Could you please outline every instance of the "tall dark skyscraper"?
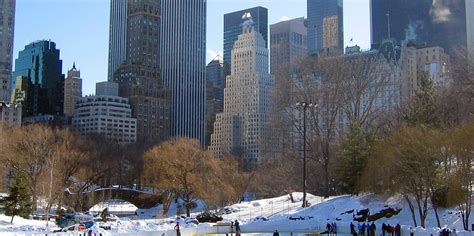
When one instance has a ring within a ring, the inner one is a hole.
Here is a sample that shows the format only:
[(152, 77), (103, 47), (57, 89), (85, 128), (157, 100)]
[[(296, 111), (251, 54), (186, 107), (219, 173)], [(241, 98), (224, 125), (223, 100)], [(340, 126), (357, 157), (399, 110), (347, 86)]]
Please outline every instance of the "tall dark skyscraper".
[(205, 143), (205, 123), (206, 75), (205, 69), (206, 47), (206, 0), (161, 0), (161, 41), (160, 45), (161, 53), (161, 61), (162, 77), (165, 84), (170, 90), (171, 94), (171, 135), (174, 137), (186, 137), (198, 139), (203, 147)]
[(214, 123), (216, 119), (216, 114), (217, 114), (223, 111), (224, 95), (224, 88), (225, 80), (223, 62), (221, 57), (215, 57), (206, 67), (206, 125), (206, 147), (210, 144), (211, 135), (214, 129)]
[(64, 87), (64, 76), (62, 73), (62, 60), (60, 60), (60, 52), (56, 47), (56, 43), (49, 41), (37, 41), (25, 46), (25, 49), (19, 52), (19, 56), (15, 61), (15, 70), (13, 73), (12, 92), (12, 98), (13, 102), (29, 101), (23, 105), (23, 117), (43, 115), (63, 115)]
[(15, 10), (16, 0), (0, 0), (0, 20), (1, 18), (0, 27), (0, 92), (0, 101), (9, 101), (10, 93), (12, 67), (13, 53), (14, 34), (15, 14)]
[(324, 49), (334, 49), (342, 51), (344, 47), (343, 18), (343, 0), (307, 0), (307, 9), (308, 49), (309, 53), (316, 53)]
[(113, 81), (113, 76), (115, 71), (121, 64), (125, 62), (126, 58), (127, 29), (127, 12), (128, 0), (111, 0), (110, 5), (110, 17), (109, 40), (108, 70), (108, 81)]
[(371, 41), (373, 45), (379, 44), (385, 39), (392, 38), (399, 42), (403, 40), (408, 39), (420, 43), (425, 43), (429, 46), (442, 46), (449, 54), (452, 50), (452, 47), (460, 46), (467, 47), (466, 20), (466, 0), (414, 0), (410, 1), (404, 0), (371, 0)]
[[(169, 126), (169, 91), (165, 88), (160, 76), (160, 27), (161, 23), (160, 12), (160, 1), (156, 0), (139, 0), (141, 1), (127, 0), (127, 29), (125, 33), (127, 36), (126, 58), (125, 63), (121, 64), (115, 71), (113, 80), (119, 84), (119, 96), (128, 98), (132, 111), (132, 117), (137, 119), (137, 142), (141, 144), (152, 145), (160, 142), (168, 138), (170, 133)], [(117, 8), (120, 12), (124, 8)]]
[(242, 32), (242, 24), (247, 20), (243, 18), (244, 14), (250, 13), (253, 20), (253, 26), (256, 31), (262, 35), (265, 42), (265, 47), (268, 48), (268, 10), (263, 7), (255, 7), (230, 13), (224, 15), (224, 40), (223, 44), (224, 54), (224, 70), (226, 76), (231, 74), (231, 64), (232, 60), (231, 55), (231, 51), (234, 46), (235, 41), (237, 41), (238, 37)]

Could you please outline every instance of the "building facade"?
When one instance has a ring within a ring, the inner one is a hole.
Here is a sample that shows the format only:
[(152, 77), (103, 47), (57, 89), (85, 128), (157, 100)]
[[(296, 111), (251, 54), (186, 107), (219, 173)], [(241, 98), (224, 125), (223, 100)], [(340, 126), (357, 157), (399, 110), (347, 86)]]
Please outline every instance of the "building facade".
[(215, 119), (217, 114), (223, 111), (224, 91), (224, 85), (225, 81), (223, 61), (221, 57), (217, 57), (209, 63), (206, 67), (206, 146), (209, 146), (210, 144), (211, 135), (214, 129), (214, 125)]
[(71, 117), (72, 117), (73, 113), (74, 113), (75, 105), (78, 99), (82, 97), (82, 80), (80, 76), (80, 71), (76, 69), (75, 63), (74, 63), (72, 68), (68, 71), (67, 76), (64, 82), (64, 112), (66, 116)]
[(0, 102), (0, 125), (5, 124), (9, 126), (15, 126), (17, 127), (21, 126), (22, 122), (22, 109), (21, 104), (14, 104), (2, 102)]
[(169, 112), (170, 108), (169, 97), (169, 90), (165, 88), (161, 78), (160, 69), (160, 46), (161, 32), (160, 1), (150, 0), (133, 1), (129, 0), (127, 8), (127, 36), (126, 59), (114, 72), (113, 80), (119, 84), (119, 96), (127, 98), (131, 106), (132, 112), (132, 117), (137, 118), (137, 140), (140, 144), (149, 145), (154, 145), (167, 139), (170, 134)]
[(291, 70), (298, 60), (307, 55), (307, 28), (305, 24), (305, 20), (303, 17), (277, 23), (270, 26), (270, 45), (271, 50), (270, 67), (271, 74), (275, 76), (277, 75), (279, 68)]
[(226, 86), (224, 90), (224, 108), (223, 112), (218, 114), (214, 126), (214, 131), (211, 137), (211, 145), (209, 149), (217, 156), (223, 156), (227, 154), (231, 154), (238, 158), (245, 166), (250, 167), (256, 165), (263, 158), (265, 150), (265, 139), (269, 121), (270, 95), (270, 90), (273, 83), (273, 79), (269, 73), (268, 66), (268, 50), (265, 46), (265, 41), (262, 35), (251, 26), (251, 19), (247, 19), (249, 23), (243, 26), (243, 32), (235, 43), (232, 53), (232, 71), (231, 75), (226, 77)]
[(470, 0), (466, 1), (466, 10), (467, 22), (466, 24), (467, 28), (466, 33), (467, 31), (467, 37), (468, 49), (471, 50), (471, 53), (474, 53), (474, 1), (468, 1)]
[(449, 55), (440, 47), (429, 47), (412, 44), (408, 44), (404, 43), (401, 48), (401, 66), (403, 75), (402, 88), (402, 98), (408, 98), (414, 95), (418, 89), (419, 85), (419, 80), (423, 73), (429, 76), (433, 80), (435, 87), (442, 87), (449, 83)]
[[(25, 46), (24, 50), (20, 51), (18, 57), (15, 61), (15, 70), (13, 74), (12, 88), (15, 88), (12, 98), (13, 102), (23, 99), (29, 101), (25, 104), (22, 104), (24, 110), (23, 117), (45, 115), (62, 116), (64, 109), (64, 76), (62, 73), (62, 60), (60, 60), (60, 52), (53, 41), (42, 41), (37, 41)], [(21, 80), (21, 86), (16, 86), (17, 80)], [(23, 98), (17, 97), (20, 95), (24, 96)], [(26, 91), (21, 91), (21, 89), (26, 89)]]
[(205, 73), (206, 43), (206, 0), (161, 0), (161, 41), (160, 45), (161, 53), (161, 64), (162, 77), (166, 87), (170, 89), (171, 97), (170, 121), (171, 125), (171, 136), (176, 137), (185, 137), (198, 139), (203, 147), (205, 143), (205, 111), (206, 89), (205, 83), (206, 77)]
[(376, 48), (385, 39), (389, 38), (394, 39), (399, 43), (403, 40), (412, 41), (419, 44), (423, 43), (428, 47), (439, 46), (445, 49), (449, 55), (454, 47), (467, 47), (467, 36), (466, 31), (461, 29), (466, 29), (466, 4), (471, 0), (440, 0), (436, 1), (430, 0), (418, 0), (414, 1), (396, 0), (371, 0), (370, 4), (371, 18), (371, 42)]
[(9, 101), (10, 97), (11, 89), (11, 79), (13, 54), (14, 34), (15, 16), (15, 12), (16, 0), (0, 0), (0, 17), (1, 21), (0, 24), (1, 28), (0, 29), (0, 72), (0, 101)]
[(79, 99), (76, 105), (74, 115), (72, 121), (72, 130), (83, 136), (92, 136), (94, 135), (101, 136), (108, 140), (124, 144), (129, 143), (135, 143), (137, 140), (137, 132), (136, 128), (137, 122), (135, 118), (132, 118), (132, 111), (127, 98), (124, 98), (107, 94), (102, 94), (97, 91), (95, 96), (89, 96)]
[(126, 58), (127, 32), (127, 16), (128, 0), (110, 0), (110, 14), (109, 37), (109, 43), (108, 66), (108, 81), (113, 81), (113, 76), (115, 71), (121, 64), (125, 62)]
[(232, 61), (231, 52), (238, 37), (242, 32), (242, 24), (247, 20), (242, 16), (250, 14), (253, 20), (253, 27), (263, 36), (265, 43), (265, 47), (268, 48), (268, 9), (259, 6), (230, 13), (224, 14), (224, 21), (223, 52), (223, 56), (225, 71), (225, 76), (230, 75), (231, 73), (231, 67)]
[(343, 22), (343, 0), (307, 0), (307, 16), (308, 46), (307, 46), (309, 54), (317, 53), (325, 49), (331, 49), (342, 52), (344, 43)]

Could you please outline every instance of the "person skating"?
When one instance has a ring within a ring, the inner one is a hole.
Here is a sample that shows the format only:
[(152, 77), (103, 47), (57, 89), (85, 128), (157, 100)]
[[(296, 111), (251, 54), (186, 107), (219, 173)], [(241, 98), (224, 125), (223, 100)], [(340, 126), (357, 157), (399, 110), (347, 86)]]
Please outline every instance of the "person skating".
[(355, 229), (355, 225), (351, 222), (350, 227), (351, 233), (353, 236), (357, 236), (357, 233)]
[(395, 236), (401, 236), (401, 228), (400, 224), (397, 224), (395, 227)]
[(174, 228), (177, 234), (177, 236), (181, 236), (180, 229), (180, 227), (179, 222), (177, 222)]
[(273, 232), (273, 236), (279, 236), (279, 234), (278, 230), (275, 230), (274, 234)]
[(382, 236), (386, 236), (385, 235), (387, 231), (387, 226), (384, 222), (382, 225), (382, 229), (381, 227), (382, 231)]

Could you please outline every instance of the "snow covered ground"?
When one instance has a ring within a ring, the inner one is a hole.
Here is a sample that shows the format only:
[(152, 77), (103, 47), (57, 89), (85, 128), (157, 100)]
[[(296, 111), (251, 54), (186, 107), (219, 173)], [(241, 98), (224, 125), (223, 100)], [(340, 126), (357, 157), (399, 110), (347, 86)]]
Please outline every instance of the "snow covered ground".
[[(353, 219), (353, 213), (368, 208), (372, 214), (389, 207), (396, 209), (402, 209), (400, 213), (390, 218), (383, 218), (376, 221), (377, 229), (381, 228), (382, 223), (394, 225), (402, 224), (402, 235), (409, 235), (409, 227), (412, 226), (411, 214), (404, 200), (400, 196), (385, 197), (369, 194), (361, 196), (339, 196), (325, 199), (311, 195), (307, 195), (311, 206), (303, 209), (301, 205), (302, 193), (294, 193), (293, 196), (296, 202), (292, 203), (288, 195), (274, 198), (241, 203), (226, 207), (227, 214), (223, 215), (223, 223), (239, 220), (243, 234), (250, 233), (265, 235), (269, 235), (277, 229), (281, 235), (288, 235), (291, 231), (295, 235), (299, 233), (315, 233), (324, 231), (327, 222), (336, 222), (339, 233), (350, 233), (349, 226)], [(94, 233), (105, 235), (131, 236), (166, 235), (175, 235), (174, 228), (175, 223), (169, 223), (177, 218), (175, 216), (164, 219), (151, 218), (161, 211), (161, 205), (148, 210), (139, 211), (139, 219), (127, 219), (123, 218), (116, 222), (109, 223), (112, 229), (107, 231), (98, 227), (104, 224), (98, 223), (93, 229)], [(0, 235), (44, 235), (47, 231), (44, 221), (36, 221), (26, 220), (16, 217), (13, 225), (9, 223), (11, 218), (0, 214)], [(215, 224), (203, 223), (197, 225), (181, 222), (182, 235), (203, 235), (211, 233), (225, 233), (229, 231), (230, 226), (216, 226)], [(441, 209), (440, 214), (443, 225), (451, 229), (457, 229), (457, 236), (474, 235), (470, 232), (462, 232), (462, 222), (456, 211), (452, 209)], [(415, 228), (415, 235), (437, 235), (436, 221), (431, 211), (427, 221), (427, 229)], [(178, 212), (179, 203), (173, 205), (170, 214)], [(203, 210), (203, 206), (200, 202), (198, 210)], [(56, 235), (72, 235), (72, 234), (61, 233)], [(377, 235), (381, 234), (379, 229)], [(141, 219), (147, 217), (151, 219)]]

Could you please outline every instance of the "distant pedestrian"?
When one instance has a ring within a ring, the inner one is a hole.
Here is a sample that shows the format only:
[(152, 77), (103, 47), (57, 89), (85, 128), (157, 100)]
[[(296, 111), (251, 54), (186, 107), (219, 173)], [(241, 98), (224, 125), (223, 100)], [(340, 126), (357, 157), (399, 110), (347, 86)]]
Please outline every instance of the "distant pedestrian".
[(236, 220), (234, 225), (235, 225), (236, 234), (237, 232), (240, 236), (240, 224), (238, 220)]
[(410, 229), (410, 236), (414, 236), (414, 230), (411, 226)]
[(336, 222), (334, 222), (330, 225), (332, 226), (332, 230), (333, 234), (337, 236), (337, 226)]
[(361, 234), (364, 235), (365, 235), (366, 228), (366, 224), (364, 223), (362, 223), (362, 228), (361, 226), (362, 231)]
[(395, 228), (395, 236), (401, 236), (401, 228), (400, 224), (397, 224)]
[(273, 232), (273, 236), (279, 236), (279, 234), (278, 230), (275, 230), (274, 234)]
[(352, 236), (357, 236), (357, 233), (355, 229), (355, 226), (351, 221), (350, 225), (350, 229)]
[(178, 220), (174, 228), (177, 234), (177, 236), (181, 236), (180, 227), (179, 222)]
[(385, 235), (387, 231), (387, 226), (384, 222), (382, 225), (382, 229), (381, 227), (382, 231), (382, 236), (386, 236)]
[(453, 229), (452, 232), (452, 236), (457, 236), (457, 234), (456, 229)]
[(376, 226), (373, 221), (372, 224), (370, 226), (370, 235), (372, 236), (376, 236)]
[(393, 227), (389, 224), (387, 226), (387, 233), (392, 236), (393, 236), (394, 232), (394, 231)]
[(331, 235), (332, 233), (332, 227), (330, 223), (327, 223), (326, 227), (326, 231), (328, 235)]

